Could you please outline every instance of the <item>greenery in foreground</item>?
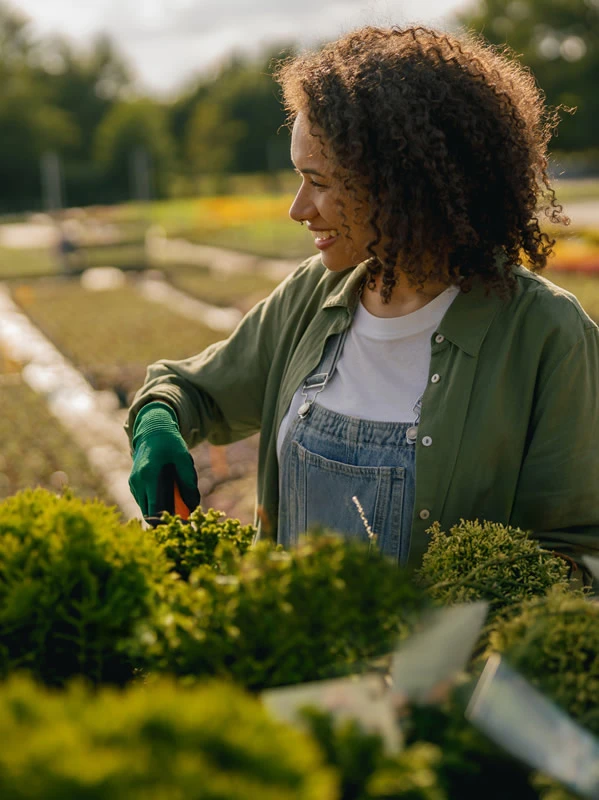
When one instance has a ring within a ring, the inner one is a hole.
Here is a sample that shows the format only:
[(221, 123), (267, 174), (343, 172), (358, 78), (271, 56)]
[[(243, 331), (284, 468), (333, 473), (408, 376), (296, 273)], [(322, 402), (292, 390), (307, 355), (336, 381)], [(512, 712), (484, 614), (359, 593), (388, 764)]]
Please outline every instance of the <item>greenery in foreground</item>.
[[(544, 553), (537, 574), (527, 572), (529, 548), (522, 533), (489, 523), (463, 522), (446, 535), (437, 529), (420, 581), (364, 547), (320, 531), (306, 538), (300, 549), (287, 553), (268, 542), (248, 549), (251, 529), (212, 511), (195, 510), (190, 525), (167, 515), (158, 529), (143, 530), (138, 522), (120, 525), (114, 512), (102, 505), (39, 490), (24, 492), (0, 503), (0, 667), (6, 680), (0, 686), (0, 794), (19, 800), (147, 798), (158, 800), (254, 800), (255, 796), (275, 800), (374, 800), (443, 800), (466, 796), (568, 798), (562, 788), (513, 761), (469, 726), (463, 715), (464, 682), (438, 707), (404, 708), (398, 721), (407, 746), (398, 754), (387, 752), (379, 735), (364, 730), (353, 720), (338, 723), (321, 710), (304, 711), (305, 734), (274, 722), (241, 688), (213, 682), (214, 676), (234, 677), (241, 686), (260, 688), (368, 668), (368, 657), (390, 649), (403, 629), (409, 631), (430, 595), (449, 603), (448, 587), (460, 583), (475, 591), (452, 600), (497, 599), (493, 581), (503, 587), (503, 609), (497, 608), (491, 641), (532, 680), (576, 718), (594, 725), (592, 714), (599, 702), (599, 626), (593, 623), (593, 607), (583, 593), (551, 585), (563, 575), (561, 559)], [(481, 551), (477, 565), (464, 556), (463, 542), (469, 535), (480, 543), (488, 539), (493, 558)], [(184, 653), (195, 665), (182, 682), (159, 674), (178, 666)], [(529, 593), (509, 581), (517, 572), (518, 553), (525, 558), (520, 581), (532, 580)], [(24, 667), (40, 681), (65, 688), (51, 693), (18, 674)], [(124, 691), (108, 688), (106, 684), (130, 684)]]

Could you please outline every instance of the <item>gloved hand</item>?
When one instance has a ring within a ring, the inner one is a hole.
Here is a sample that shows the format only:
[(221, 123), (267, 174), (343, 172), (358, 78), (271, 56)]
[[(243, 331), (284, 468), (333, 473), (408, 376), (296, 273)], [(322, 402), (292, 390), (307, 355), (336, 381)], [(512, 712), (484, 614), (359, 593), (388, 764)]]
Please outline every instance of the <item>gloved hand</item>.
[(134, 452), (132, 469), (129, 480), (130, 489), (141, 510), (144, 517), (159, 517), (164, 510), (174, 513), (173, 500), (173, 481), (176, 480), (181, 497), (191, 512), (200, 504), (200, 495), (197, 485), (197, 475), (192, 457), (180, 433), (176, 413), (168, 404), (158, 401), (152, 401), (140, 409), (134, 423), (132, 444)]

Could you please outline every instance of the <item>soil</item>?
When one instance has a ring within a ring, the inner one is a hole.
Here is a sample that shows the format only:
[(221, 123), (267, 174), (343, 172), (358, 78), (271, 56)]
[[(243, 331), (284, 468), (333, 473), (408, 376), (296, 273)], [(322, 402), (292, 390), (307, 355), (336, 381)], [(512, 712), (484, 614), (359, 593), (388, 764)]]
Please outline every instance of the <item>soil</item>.
[(259, 434), (226, 446), (215, 446), (204, 442), (191, 451), (197, 471), (202, 507), (206, 510), (211, 507), (223, 511), (228, 517), (237, 518), (242, 524), (253, 523), (256, 489)]

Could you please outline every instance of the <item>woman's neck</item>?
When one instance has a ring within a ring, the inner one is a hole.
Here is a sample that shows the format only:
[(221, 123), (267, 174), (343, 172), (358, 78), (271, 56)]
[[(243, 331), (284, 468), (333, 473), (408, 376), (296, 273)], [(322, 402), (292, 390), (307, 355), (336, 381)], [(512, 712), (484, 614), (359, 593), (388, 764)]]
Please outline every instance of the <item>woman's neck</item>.
[(379, 292), (382, 285), (382, 277), (379, 273), (375, 278), (376, 284), (376, 290), (371, 290), (365, 285), (362, 292), (361, 301), (366, 310), (375, 316), (385, 318), (404, 316), (418, 310), (426, 305), (448, 288), (448, 285), (440, 282), (426, 282), (422, 288), (408, 285), (407, 279), (399, 277), (392, 291), (389, 303), (384, 303)]

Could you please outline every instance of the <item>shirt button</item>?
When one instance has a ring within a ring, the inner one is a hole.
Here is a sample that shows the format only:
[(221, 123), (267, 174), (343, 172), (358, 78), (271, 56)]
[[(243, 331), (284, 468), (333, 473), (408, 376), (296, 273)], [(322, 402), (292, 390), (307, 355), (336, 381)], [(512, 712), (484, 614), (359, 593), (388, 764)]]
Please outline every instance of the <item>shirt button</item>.
[(435, 373), (436, 374), (433, 374), (431, 378), (431, 382), (434, 384), (439, 382), (440, 378), (440, 375)]
[(422, 520), (426, 520), (429, 519), (430, 515), (430, 511), (427, 509), (423, 509), (419, 512), (419, 516)]
[(422, 444), (427, 447), (431, 445), (432, 443), (432, 438), (429, 436), (424, 436), (422, 439)]
[(445, 339), (445, 337), (441, 334), (437, 334), (435, 338), (435, 342), (438, 344), (441, 344)]

